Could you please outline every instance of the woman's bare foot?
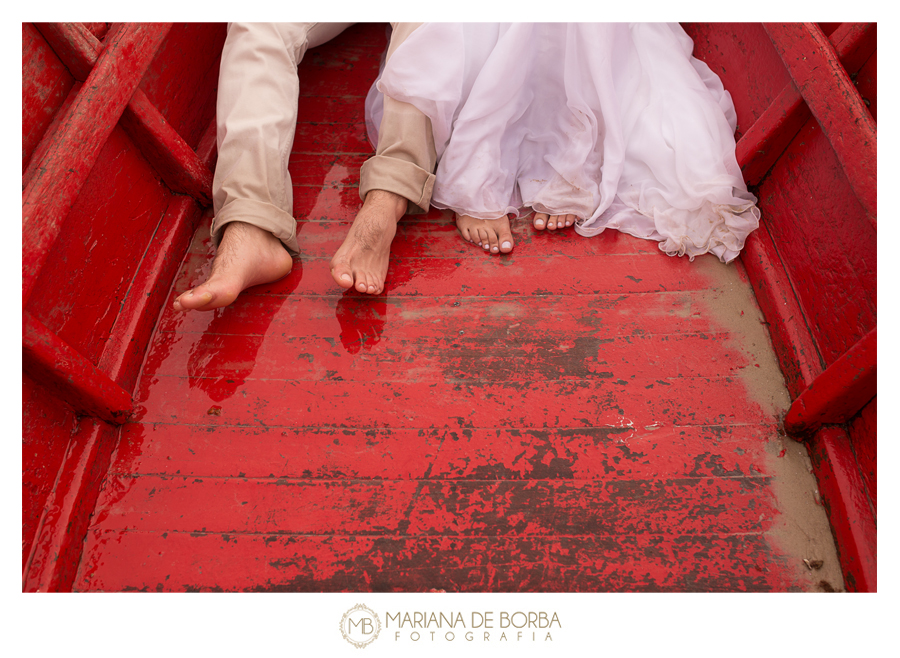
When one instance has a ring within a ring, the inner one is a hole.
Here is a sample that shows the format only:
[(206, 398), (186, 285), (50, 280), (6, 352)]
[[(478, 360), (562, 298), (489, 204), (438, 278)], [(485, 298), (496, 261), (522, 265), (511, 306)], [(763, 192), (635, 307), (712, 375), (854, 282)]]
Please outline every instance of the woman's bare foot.
[(538, 230), (545, 230), (543, 229), (553, 230), (565, 228), (574, 225), (577, 219), (576, 215), (569, 214), (559, 215), (550, 215), (546, 213), (535, 213), (533, 221), (534, 227)]
[(408, 201), (402, 196), (382, 190), (373, 190), (368, 192), (363, 205), (353, 222), (346, 238), (333, 257), (331, 263), (331, 275), (342, 288), (348, 289), (352, 287), (361, 293), (379, 294), (383, 291), (385, 279), (388, 268), (391, 243), (396, 232), (396, 224), (405, 213)]
[(292, 258), (279, 239), (267, 231), (243, 222), (231, 222), (226, 225), (212, 265), (210, 277), (206, 282), (180, 295), (174, 302), (174, 309), (181, 312), (192, 310), (208, 311), (231, 304), (243, 290), (252, 286), (277, 280), (287, 275), (292, 269)]
[(494, 254), (501, 253), (509, 253), (513, 250), (514, 244), (509, 223), (508, 216), (504, 215), (499, 218), (491, 220), (483, 220), (464, 215), (457, 215), (456, 220), (457, 227), (462, 237), (467, 241), (479, 244), (484, 249)]

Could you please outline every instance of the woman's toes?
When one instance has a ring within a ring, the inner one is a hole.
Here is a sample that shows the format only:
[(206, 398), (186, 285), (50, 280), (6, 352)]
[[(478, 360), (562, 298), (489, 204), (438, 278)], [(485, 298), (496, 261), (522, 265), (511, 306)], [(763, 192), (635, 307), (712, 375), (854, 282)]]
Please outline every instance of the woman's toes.
[(533, 224), (536, 229), (541, 230), (545, 228), (547, 223), (548, 215), (544, 213), (535, 213)]
[(498, 237), (497, 233), (492, 229), (489, 233), (489, 239), (490, 251), (493, 253), (499, 253), (500, 250)]

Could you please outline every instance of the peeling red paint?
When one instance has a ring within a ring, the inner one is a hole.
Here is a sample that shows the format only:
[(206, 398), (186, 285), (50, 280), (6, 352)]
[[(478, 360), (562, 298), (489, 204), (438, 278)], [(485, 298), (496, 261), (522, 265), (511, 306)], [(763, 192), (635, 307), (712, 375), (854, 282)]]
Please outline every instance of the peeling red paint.
[[(779, 469), (789, 461), (773, 410), (752, 397), (744, 377), (760, 371), (760, 358), (711, 312), (723, 272), (736, 273), (727, 284), (755, 288), (792, 393), (797, 393), (875, 325), (875, 233), (822, 129), (808, 121), (759, 184), (766, 239), (750, 238), (744, 267), (666, 257), (653, 244), (611, 231), (588, 241), (571, 233), (534, 233), (525, 222), (515, 222), (516, 251), (493, 259), (459, 240), (448, 214), (436, 210), (399, 224), (385, 294), (375, 299), (343, 292), (331, 280), (327, 264), (359, 207), (356, 171), (368, 154), (361, 107), (384, 46), (383, 26), (361, 25), (308, 54), (303, 64), (301, 113), (290, 163), (302, 256), (282, 281), (248, 290), (229, 310), (176, 316), (170, 298), (208, 274), (208, 215), (178, 264), (201, 213), (153, 156), (140, 134), (172, 125), (164, 152), (186, 147), (181, 163), (209, 163), (214, 140), (209, 129), (221, 26), (174, 26), (140, 86), (146, 120), (126, 131), (114, 126), (65, 222), (72, 239), (50, 253), (27, 310), (125, 388), (136, 382), (137, 417), (123, 427), (115, 453), (97, 431), (64, 456), (48, 450), (23, 482), (34, 492), (23, 511), (26, 589), (102, 591), (782, 591), (835, 588), (815, 583), (801, 559), (773, 539), (783, 515), (776, 491)], [(827, 508), (834, 522), (851, 588), (874, 589), (874, 401), (852, 422), (853, 450), (833, 437), (812, 447)], [(736, 98), (740, 135), (747, 135), (791, 79), (761, 24), (688, 25), (702, 55)], [(23, 88), (23, 142), (40, 159), (50, 152), (35, 136), (59, 128), (46, 118), (72, 110), (80, 90), (54, 65), (39, 34), (25, 25), (24, 49), (42, 57), (46, 71)], [(34, 436), (35, 414), (43, 414), (64, 443), (75, 419), (31, 401), (27, 406), (30, 447), (46, 449)], [(866, 71), (860, 90), (874, 97), (874, 54)], [(118, 253), (104, 242), (116, 229), (122, 232)], [(752, 303), (733, 313), (755, 324)], [(851, 228), (860, 239), (850, 246), (840, 237)], [(60, 475), (61, 487), (50, 496), (47, 481)], [(196, 91), (182, 93), (183, 79), (197, 80)], [(40, 496), (48, 496), (39, 521), (34, 520)], [(852, 27), (830, 26), (825, 32), (839, 36)], [(90, 300), (79, 294), (96, 279)], [(811, 192), (823, 202), (803, 205)], [(103, 24), (87, 28), (103, 38)]]

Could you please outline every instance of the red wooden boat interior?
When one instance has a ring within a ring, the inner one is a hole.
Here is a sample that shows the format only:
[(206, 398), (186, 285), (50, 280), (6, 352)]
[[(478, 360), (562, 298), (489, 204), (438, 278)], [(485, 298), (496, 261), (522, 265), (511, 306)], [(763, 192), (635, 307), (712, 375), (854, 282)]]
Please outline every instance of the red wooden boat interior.
[(384, 24), (360, 24), (307, 54), (300, 68), (300, 112), (290, 166), (301, 251), (288, 278), (245, 291), (231, 307), (208, 313), (175, 314), (173, 296), (205, 279), (212, 258), (210, 188), (215, 159), (215, 98), (224, 24), (23, 24), (23, 314), (22, 591), (876, 591), (876, 32), (874, 24), (685, 24), (698, 56), (720, 75), (738, 110), (738, 159), (764, 217), (739, 260), (727, 267), (711, 256), (671, 259), (651, 243), (609, 230), (596, 238), (534, 232), (527, 221), (514, 224), (516, 249), (496, 258), (459, 239), (448, 212), (401, 219), (384, 293), (376, 298), (343, 291), (330, 278), (329, 261), (359, 208), (358, 169), (372, 152), (365, 134), (363, 102), (387, 42)]

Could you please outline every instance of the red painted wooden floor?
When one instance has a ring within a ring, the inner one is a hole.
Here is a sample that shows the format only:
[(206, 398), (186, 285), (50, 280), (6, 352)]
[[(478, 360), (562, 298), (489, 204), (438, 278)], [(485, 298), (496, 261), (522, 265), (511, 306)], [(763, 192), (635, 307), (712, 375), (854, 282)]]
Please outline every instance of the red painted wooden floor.
[[(385, 293), (377, 299), (342, 292), (329, 277), (329, 263), (358, 207), (358, 167), (371, 152), (364, 135), (363, 100), (385, 41), (382, 27), (359, 26), (332, 43), (310, 52), (301, 68), (301, 113), (291, 164), (302, 254), (287, 279), (247, 291), (232, 307), (209, 314), (162, 313), (137, 389), (138, 416), (125, 427), (93, 518), (75, 585), (75, 590), (376, 591), (748, 591), (841, 589), (836, 558), (801, 447), (777, 434), (777, 414), (787, 399), (759, 312), (740, 264), (724, 266), (710, 256), (691, 261), (664, 256), (654, 244), (610, 231), (596, 238), (533, 232), (527, 221), (515, 225), (516, 249), (510, 256), (490, 257), (458, 238), (445, 212), (400, 221)], [(170, 298), (207, 276), (210, 251), (207, 222), (195, 239)], [(803, 559), (826, 563), (812, 572)]]

